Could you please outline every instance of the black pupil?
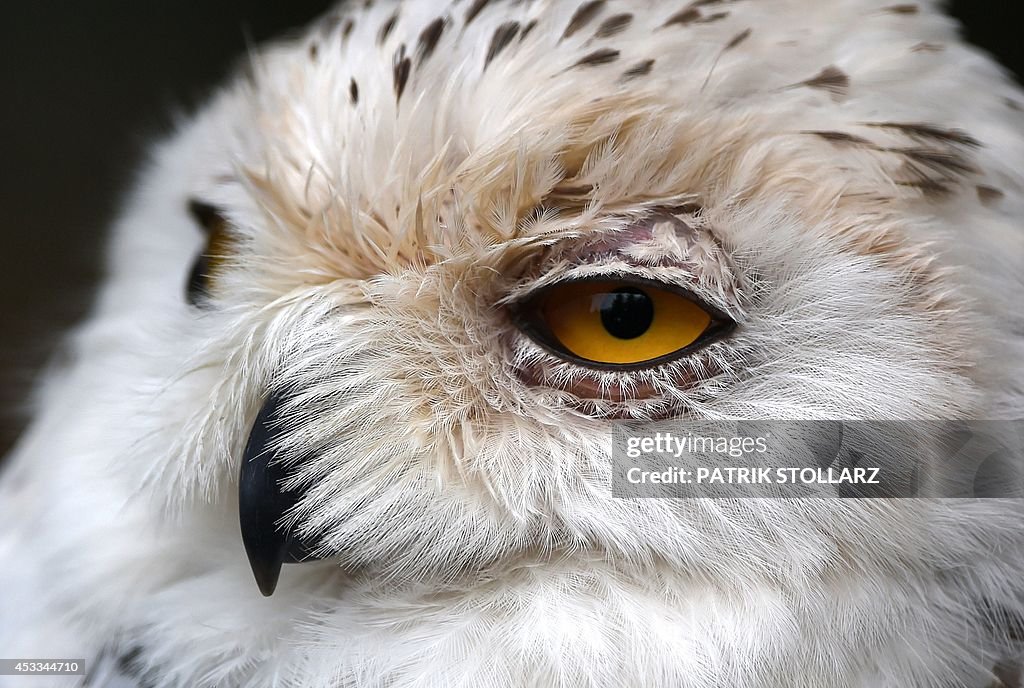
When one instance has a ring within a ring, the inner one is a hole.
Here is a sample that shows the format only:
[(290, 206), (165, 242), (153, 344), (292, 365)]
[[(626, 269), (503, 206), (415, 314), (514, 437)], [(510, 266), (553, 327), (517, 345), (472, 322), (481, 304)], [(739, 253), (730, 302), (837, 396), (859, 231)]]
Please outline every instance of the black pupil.
[(632, 287), (622, 287), (602, 296), (599, 307), (602, 323), (606, 330), (613, 336), (620, 339), (634, 339), (646, 333), (651, 327), (654, 317), (654, 304), (650, 297), (642, 290)]

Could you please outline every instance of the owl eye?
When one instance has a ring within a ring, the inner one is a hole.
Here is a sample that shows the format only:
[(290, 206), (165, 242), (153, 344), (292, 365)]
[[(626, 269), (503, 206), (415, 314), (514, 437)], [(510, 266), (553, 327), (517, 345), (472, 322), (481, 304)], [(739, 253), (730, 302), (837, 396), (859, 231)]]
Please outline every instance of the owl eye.
[(556, 355), (587, 366), (609, 369), (647, 367), (673, 359), (702, 345), (732, 325), (731, 321), (699, 303), (677, 287), (649, 280), (629, 278), (620, 280), (594, 279), (575, 280), (556, 284), (543, 290), (518, 307), (518, 315), (522, 328), (541, 345)]
[(206, 243), (202, 251), (195, 260), (191, 268), (186, 287), (186, 299), (190, 305), (201, 307), (210, 294), (213, 280), (217, 272), (222, 266), (228, 254), (231, 239), (226, 218), (221, 210), (213, 206), (193, 199), (189, 204), (190, 214), (206, 235)]

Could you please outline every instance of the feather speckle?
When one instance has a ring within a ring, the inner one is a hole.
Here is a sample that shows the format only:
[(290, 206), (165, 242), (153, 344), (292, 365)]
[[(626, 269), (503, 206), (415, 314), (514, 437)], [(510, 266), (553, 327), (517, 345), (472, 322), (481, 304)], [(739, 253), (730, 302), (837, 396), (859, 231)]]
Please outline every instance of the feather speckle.
[(398, 12), (394, 12), (382, 25), (378, 34), (378, 43), (382, 45), (385, 43), (397, 24), (399, 16)]
[(622, 13), (610, 17), (601, 23), (594, 35), (597, 38), (607, 38), (615, 36), (628, 28), (633, 19), (633, 15), (628, 13)]
[(655, 59), (648, 59), (637, 63), (624, 72), (622, 76), (623, 80), (629, 80), (644, 76), (650, 73), (655, 63)]
[(591, 52), (580, 58), (573, 66), (576, 67), (591, 67), (609, 64), (619, 59), (621, 53), (617, 50), (609, 48), (603, 48)]
[(485, 67), (491, 63), (509, 44), (516, 36), (520, 30), (520, 23), (513, 21), (500, 25), (495, 31), (492, 37), (485, 60)]
[(846, 96), (850, 85), (850, 78), (845, 72), (834, 66), (830, 66), (823, 69), (814, 76), (806, 80), (802, 81), (799, 85), (815, 89), (820, 89), (826, 91), (835, 99), (839, 100)]
[(724, 46), (723, 51), (731, 50), (737, 47), (749, 39), (752, 33), (752, 29), (748, 28), (734, 35)]
[(445, 30), (446, 22), (443, 17), (439, 17), (430, 23), (420, 34), (417, 47), (417, 60), (420, 65), (433, 53)]
[(912, 138), (920, 140), (930, 140), (974, 148), (980, 146), (980, 141), (961, 129), (941, 127), (926, 123), (900, 122), (868, 122), (869, 126), (896, 130)]
[(700, 11), (692, 7), (689, 7), (674, 14), (667, 19), (662, 26), (669, 27), (674, 25), (685, 26), (694, 22), (700, 19), (701, 15)]
[(870, 146), (874, 145), (870, 141), (860, 136), (846, 132), (836, 131), (808, 131), (804, 133), (813, 135), (835, 144), (846, 145)]
[(393, 80), (396, 102), (400, 101), (406, 87), (411, 72), (412, 64), (411, 59), (406, 56), (406, 47), (403, 43), (395, 54), (393, 68)]
[(490, 0), (473, 0), (472, 3), (467, 10), (464, 19), (464, 25), (467, 26), (471, 24), (479, 15), (488, 4), (489, 4)]
[(913, 15), (918, 13), (920, 8), (915, 4), (898, 4), (883, 8), (883, 11), (894, 14), (903, 15)]
[(606, 0), (591, 0), (579, 6), (573, 15), (563, 33), (561, 39), (567, 39), (574, 35), (589, 23), (602, 11), (606, 4)]

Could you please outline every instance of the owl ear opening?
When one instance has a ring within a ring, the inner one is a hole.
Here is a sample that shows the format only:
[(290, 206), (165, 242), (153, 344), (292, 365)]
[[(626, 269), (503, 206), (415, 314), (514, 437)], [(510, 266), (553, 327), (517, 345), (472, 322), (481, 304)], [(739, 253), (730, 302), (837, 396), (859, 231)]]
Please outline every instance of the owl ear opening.
[(252, 427), (242, 458), (239, 482), (239, 519), (242, 539), (253, 574), (260, 592), (268, 598), (275, 592), (283, 563), (296, 563), (313, 560), (311, 549), (293, 533), (282, 526), (281, 521), (302, 497), (303, 492), (286, 490), (283, 485), (287, 477), (287, 469), (273, 446), (281, 423), (280, 409), (285, 398), (273, 392), (265, 401)]

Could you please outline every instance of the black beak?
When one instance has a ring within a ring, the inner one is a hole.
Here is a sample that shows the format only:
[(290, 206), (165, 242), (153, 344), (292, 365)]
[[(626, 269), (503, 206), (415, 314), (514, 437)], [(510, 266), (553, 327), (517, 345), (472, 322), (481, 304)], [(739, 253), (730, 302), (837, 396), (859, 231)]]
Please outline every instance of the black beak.
[(281, 518), (301, 499), (302, 491), (286, 491), (281, 486), (286, 477), (286, 471), (272, 445), (281, 424), (280, 409), (284, 398), (273, 392), (266, 400), (253, 425), (245, 449), (241, 466), (239, 485), (239, 517), (242, 539), (257, 585), (264, 596), (272, 595), (277, 585), (282, 565), (310, 560), (309, 548), (294, 535), (280, 527)]

